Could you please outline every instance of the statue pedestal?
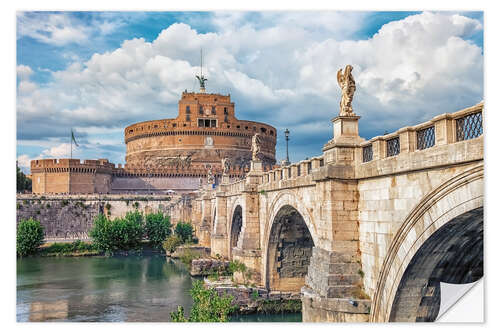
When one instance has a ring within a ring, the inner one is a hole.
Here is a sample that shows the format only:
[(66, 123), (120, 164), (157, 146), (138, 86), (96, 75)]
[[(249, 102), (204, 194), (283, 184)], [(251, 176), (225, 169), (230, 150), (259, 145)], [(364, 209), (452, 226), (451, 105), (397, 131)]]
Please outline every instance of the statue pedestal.
[(259, 173), (263, 171), (262, 162), (263, 161), (256, 160), (252, 160), (251, 163), (250, 169), (250, 173), (252, 173), (259, 172)]
[(224, 175), (224, 174), (222, 175), (221, 184), (228, 184), (230, 183), (230, 179), (229, 175)]
[(332, 118), (333, 128), (333, 138), (324, 145), (323, 150), (325, 157), (325, 163), (330, 164), (349, 165), (353, 163), (355, 158), (355, 150), (364, 139), (359, 136), (358, 123), (360, 116), (353, 115), (351, 116), (339, 116), (333, 119)]

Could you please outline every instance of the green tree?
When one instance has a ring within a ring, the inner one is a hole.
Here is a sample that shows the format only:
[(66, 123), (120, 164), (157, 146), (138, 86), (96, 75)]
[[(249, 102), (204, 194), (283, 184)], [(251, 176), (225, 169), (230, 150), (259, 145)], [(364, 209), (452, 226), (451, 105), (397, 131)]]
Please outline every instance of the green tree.
[(169, 216), (165, 215), (161, 212), (156, 213), (150, 213), (145, 216), (145, 233), (147, 237), (150, 241), (154, 247), (159, 248), (162, 246), (162, 242), (164, 242), (171, 233), (171, 225)]
[(191, 310), (189, 318), (185, 318), (184, 314), (184, 310), (182, 306), (178, 306), (177, 312), (172, 312), (170, 315), (173, 322), (227, 322), (229, 319), (229, 315), (237, 308), (231, 305), (234, 296), (219, 296), (216, 290), (210, 288), (205, 290), (201, 281), (197, 280), (194, 283), (190, 293), (193, 299), (193, 306)]
[(183, 243), (189, 242), (192, 240), (193, 228), (191, 224), (189, 223), (179, 222), (176, 226), (175, 230), (175, 234), (179, 236), (181, 239)]
[(16, 184), (17, 192), (21, 192), (25, 190), (27, 190), (31, 191), (32, 186), (32, 182), (21, 170), (17, 165), (17, 160), (16, 162)]
[(126, 250), (138, 248), (141, 242), (144, 230), (143, 223), (143, 217), (141, 213), (137, 211), (127, 213), (124, 218), (116, 218), (111, 220), (102, 214), (98, 215), (89, 234), (98, 250), (105, 252), (112, 253), (118, 250)]
[(39, 246), (43, 244), (44, 234), (44, 229), (40, 222), (31, 218), (27, 220), (21, 220), (18, 225), (17, 229), (16, 242), (16, 251), (19, 256), (25, 256), (31, 254), (35, 252)]

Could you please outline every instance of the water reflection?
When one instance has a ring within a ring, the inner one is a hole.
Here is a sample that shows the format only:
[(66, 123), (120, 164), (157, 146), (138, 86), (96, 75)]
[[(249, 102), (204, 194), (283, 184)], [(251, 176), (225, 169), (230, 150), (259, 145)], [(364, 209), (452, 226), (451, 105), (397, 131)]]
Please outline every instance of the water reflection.
[[(128, 257), (66, 257), (24, 258), (17, 261), (17, 322), (34, 321), (38, 322), (49, 321), (110, 322), (158, 322), (170, 320), (170, 312), (176, 311), (177, 305), (183, 305), (188, 316), (192, 301), (189, 291), (192, 286), (192, 279), (184, 264), (159, 256), (147, 256), (141, 257), (132, 256)], [(256, 315), (234, 316), (230, 321), (301, 321), (301, 313), (297, 314), (273, 315)]]
[(188, 309), (192, 306), (192, 300), (188, 292), (192, 285), (192, 280), (184, 266), (160, 256), (155, 257), (71, 258), (25, 258), (18, 261), (17, 266), (17, 321), (138, 321), (143, 322), (166, 321), (170, 319), (169, 313), (175, 310), (178, 304)]

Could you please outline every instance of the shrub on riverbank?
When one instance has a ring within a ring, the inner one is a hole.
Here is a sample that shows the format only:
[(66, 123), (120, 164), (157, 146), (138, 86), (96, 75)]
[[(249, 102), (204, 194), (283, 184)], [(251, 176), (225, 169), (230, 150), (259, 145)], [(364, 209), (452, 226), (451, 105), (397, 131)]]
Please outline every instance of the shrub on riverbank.
[(137, 248), (140, 246), (143, 234), (143, 216), (140, 212), (136, 211), (127, 213), (124, 218), (116, 218), (112, 220), (101, 214), (94, 220), (94, 224), (89, 234), (92, 239), (94, 244), (99, 251), (111, 253), (121, 250), (128, 250)]
[(217, 292), (213, 289), (205, 289), (201, 281), (195, 281), (191, 290), (190, 293), (193, 299), (193, 306), (191, 310), (189, 318), (184, 317), (184, 310), (182, 306), (178, 306), (177, 312), (169, 313), (173, 322), (227, 322), (229, 319), (229, 314), (235, 311), (236, 307), (231, 305), (234, 296), (219, 296)]
[(193, 238), (193, 227), (190, 223), (178, 222), (175, 229), (175, 234), (179, 236), (181, 238), (182, 242), (182, 243), (191, 242)]
[(98, 254), (99, 252), (94, 244), (90, 243), (83, 242), (79, 240), (69, 243), (53, 243), (48, 246), (44, 247), (40, 249), (40, 254), (43, 256), (62, 256), (69, 255), (73, 256)]
[(176, 250), (178, 246), (182, 244), (182, 241), (180, 237), (176, 235), (169, 235), (165, 240), (162, 245), (164, 250), (168, 253), (172, 253)]
[(145, 216), (145, 234), (151, 243), (152, 246), (156, 248), (161, 248), (162, 244), (172, 232), (171, 229), (170, 217), (165, 215), (161, 212), (156, 213), (152, 213)]
[(19, 256), (25, 256), (31, 254), (35, 252), (39, 246), (43, 244), (44, 234), (43, 227), (38, 220), (31, 218), (27, 220), (21, 220), (18, 225), (17, 229), (16, 242), (16, 251)]

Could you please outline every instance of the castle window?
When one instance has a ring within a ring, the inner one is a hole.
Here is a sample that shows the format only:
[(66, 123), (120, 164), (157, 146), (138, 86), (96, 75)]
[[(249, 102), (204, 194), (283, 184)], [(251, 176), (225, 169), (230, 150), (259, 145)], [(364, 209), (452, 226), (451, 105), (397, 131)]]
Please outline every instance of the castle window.
[(175, 123), (174, 122), (173, 127), (176, 127), (178, 125)]
[(224, 117), (224, 122), (228, 122), (228, 118), (226, 114)]
[(211, 110), (213, 115), (216, 115), (216, 110), (215, 105), (214, 107), (213, 105)]
[(240, 127), (240, 125), (235, 126), (239, 129)]
[(215, 103), (217, 100), (217, 98), (214, 98)]
[(230, 125), (227, 125), (227, 128), (230, 128)]
[(248, 130), (248, 126), (245, 126), (245, 129)]
[(202, 115), (203, 115), (203, 109), (201, 105), (199, 107), (199, 114)]
[(133, 130), (129, 130), (129, 133), (133, 133)]
[(273, 135), (274, 135), (274, 133), (271, 129), (270, 134)]
[(191, 115), (186, 115), (186, 121), (191, 121), (190, 116)]
[(204, 127), (204, 120), (202, 119), (198, 119), (198, 127)]
[(158, 128), (158, 125), (154, 125), (154, 128)]
[(216, 124), (216, 120), (211, 120), (210, 123), (211, 121), (210, 126), (211, 127), (217, 127)]
[(186, 106), (186, 114), (190, 114), (190, 106), (188, 106), (190, 105)]
[(261, 128), (261, 132), (264, 133), (266, 133), (266, 129), (265, 128)]
[(227, 115), (228, 113), (227, 107), (224, 107), (224, 114)]
[(186, 127), (188, 125), (185, 123), (184, 122), (183, 127)]

